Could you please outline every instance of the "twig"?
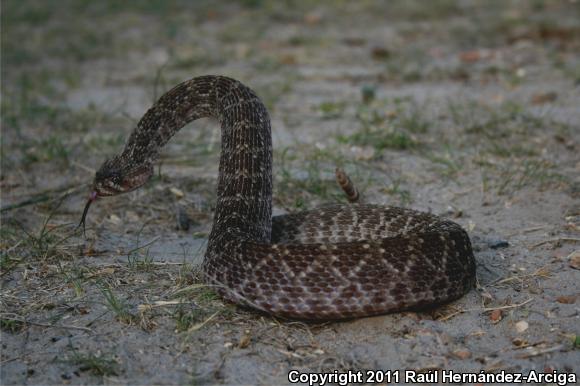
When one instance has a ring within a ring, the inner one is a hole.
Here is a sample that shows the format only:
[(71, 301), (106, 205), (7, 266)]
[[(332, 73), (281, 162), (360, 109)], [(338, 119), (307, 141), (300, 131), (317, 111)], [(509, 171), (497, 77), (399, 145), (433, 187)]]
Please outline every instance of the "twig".
[(139, 246), (127, 252), (126, 255), (129, 255), (139, 250), (147, 247), (153, 244), (158, 241), (161, 237), (162, 236), (157, 236), (147, 243), (141, 246)]
[(183, 302), (181, 301), (155, 301), (155, 302), (148, 304), (142, 304), (138, 305), (137, 309), (141, 312), (150, 310), (157, 307), (161, 307), (175, 305), (183, 304)]
[(461, 309), (456, 311), (437, 319), (439, 321), (445, 321), (450, 319), (454, 317), (467, 311), (469, 310), (466, 310)]
[(547, 265), (545, 265), (534, 272), (530, 274), (524, 275), (516, 275), (501, 279), (499, 279), (493, 283), (489, 284), (489, 286), (493, 286), (509, 282), (516, 280), (522, 280), (525, 278), (540, 276), (548, 277), (550, 273), (551, 272), (547, 269)]
[(187, 331), (188, 334), (192, 332), (196, 331), (200, 329), (210, 321), (222, 311), (217, 311), (204, 321), (200, 323), (198, 323), (189, 328)]
[(557, 346), (556, 346), (542, 350), (533, 351), (529, 353), (524, 354), (517, 356), (518, 358), (525, 359), (542, 355), (553, 352), (558, 351), (564, 348), (566, 346), (562, 344)]
[(530, 298), (525, 301), (521, 303), (512, 305), (509, 305), (497, 307), (484, 307), (482, 310), (485, 312), (497, 310), (508, 309), (517, 308), (529, 303), (534, 300), (532, 299), (534, 298)]
[(189, 291), (198, 289), (203, 288), (210, 288), (215, 287), (219, 288), (221, 286), (216, 285), (200, 284), (194, 284), (180, 289), (178, 289), (171, 294), (173, 298), (173, 296), (177, 296)]
[(454, 312), (450, 314), (436, 320), (444, 321), (449, 319), (459, 314), (467, 312), (481, 311), (486, 312), (503, 309), (508, 309), (517, 308), (527, 304), (531, 302), (534, 298), (530, 298), (525, 301), (521, 303), (517, 304), (495, 307), (474, 308), (470, 309), (461, 309)]
[(19, 360), (25, 357), (25, 355), (20, 355), (22, 356), (13, 357), (15, 358), (10, 358), (0, 361), (0, 364), (3, 364), (11, 362), (17, 360)]
[(74, 329), (92, 333), (94, 331), (90, 329), (90, 328), (78, 326), (66, 325), (54, 325), (35, 322), (30, 321), (25, 319), (13, 318), (3, 318), (10, 321), (14, 321), (26, 324), (38, 326), (43, 327), (53, 328), (70, 329)]
[[(29, 198), (14, 204), (10, 204), (0, 208), (0, 212), (4, 212), (16, 209), (35, 204), (48, 201), (61, 199), (84, 188), (72, 185), (61, 188), (53, 189), (37, 194)], [(54, 193), (58, 193), (60, 192), (65, 192), (56, 197), (53, 196)]]
[(90, 173), (90, 174), (94, 174), (96, 171), (95, 169), (87, 166), (76, 161), (71, 161), (71, 164), (81, 169)]
[(533, 227), (527, 228), (510, 233), (505, 236), (510, 237), (515, 235), (533, 232), (541, 230), (548, 228), (547, 226), (535, 226), (537, 227)]
[(530, 249), (534, 249), (539, 246), (549, 243), (566, 242), (576, 242), (576, 243), (580, 242), (579, 238), (560, 237), (560, 238), (551, 239), (542, 241), (535, 244), (530, 247)]

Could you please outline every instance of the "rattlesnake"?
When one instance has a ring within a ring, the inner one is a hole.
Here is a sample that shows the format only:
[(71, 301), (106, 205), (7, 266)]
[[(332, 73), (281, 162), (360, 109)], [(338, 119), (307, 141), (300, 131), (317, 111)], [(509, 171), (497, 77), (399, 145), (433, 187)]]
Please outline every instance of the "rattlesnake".
[(431, 214), (401, 208), (359, 204), (330, 206), (299, 213), (272, 217), (272, 150), (270, 120), (266, 108), (255, 93), (237, 80), (221, 76), (203, 76), (181, 83), (165, 94), (148, 110), (130, 136), (122, 153), (104, 162), (96, 174), (92, 191), (81, 221), (83, 225), (89, 206), (97, 197), (110, 196), (136, 189), (145, 183), (153, 174), (153, 164), (160, 150), (175, 133), (190, 121), (203, 117), (215, 117), (221, 124), (222, 137), (214, 223), (210, 233), (202, 271), (208, 284), (217, 286), (219, 292), (225, 299), (281, 317), (326, 320), (359, 317), (430, 306), (447, 302), (460, 297), (473, 286), (475, 278), (475, 263), (468, 235), (458, 224)]

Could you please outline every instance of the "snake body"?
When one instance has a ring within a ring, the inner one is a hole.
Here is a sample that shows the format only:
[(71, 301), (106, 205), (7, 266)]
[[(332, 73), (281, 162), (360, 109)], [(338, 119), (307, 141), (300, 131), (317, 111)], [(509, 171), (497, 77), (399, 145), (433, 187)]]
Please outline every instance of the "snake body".
[(359, 204), (330, 206), (295, 214), (272, 217), (272, 149), (270, 120), (266, 108), (254, 92), (237, 80), (221, 76), (203, 76), (181, 83), (165, 94), (146, 113), (130, 136), (122, 153), (102, 165), (95, 178), (94, 196), (114, 195), (137, 188), (149, 178), (160, 150), (175, 133), (190, 121), (203, 117), (214, 117), (220, 122), (222, 137), (215, 214), (202, 269), (206, 282), (217, 287), (225, 299), (275, 315), (289, 318), (326, 320), (352, 318), (431, 306), (458, 299), (473, 286), (475, 278), (475, 263), (468, 235), (458, 224), (431, 214), (401, 208)]

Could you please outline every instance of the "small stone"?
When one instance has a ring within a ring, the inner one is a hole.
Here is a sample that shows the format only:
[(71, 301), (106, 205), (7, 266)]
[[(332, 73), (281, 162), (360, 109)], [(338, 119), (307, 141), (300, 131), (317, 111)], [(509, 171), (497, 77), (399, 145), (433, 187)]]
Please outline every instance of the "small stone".
[(528, 322), (523, 320), (518, 322), (515, 325), (516, 331), (519, 333), (521, 333), (527, 330), (529, 326)]
[(177, 215), (176, 213), (177, 221), (177, 226), (178, 230), (182, 230), (185, 231), (189, 230), (190, 226), (192, 222), (184, 208), (180, 205), (178, 205), (177, 208)]
[(178, 198), (183, 198), (184, 196), (184, 195), (183, 191), (175, 187), (170, 187), (169, 189), (171, 193), (175, 195)]
[(383, 60), (387, 59), (391, 56), (391, 52), (387, 48), (379, 46), (378, 46), (371, 48), (371, 55), (374, 59), (379, 60)]
[(374, 87), (369, 85), (366, 85), (361, 88), (361, 91), (363, 103), (367, 104), (374, 100), (376, 96), (376, 91)]
[(465, 349), (459, 349), (452, 352), (453, 356), (454, 356), (459, 359), (463, 359), (461, 360), (467, 359), (471, 357), (471, 353), (469, 350)]
[(488, 240), (488, 246), (492, 249), (497, 249), (509, 247), (509, 243), (505, 240), (497, 238), (498, 239), (492, 239)]
[(577, 250), (573, 252), (567, 257), (569, 261), (569, 266), (574, 269), (580, 270), (580, 250)]
[(353, 155), (356, 160), (368, 160), (372, 159), (375, 155), (375, 150), (373, 147), (367, 146), (363, 147), (357, 146), (351, 146), (350, 151)]
[(118, 225), (122, 223), (122, 222), (121, 218), (114, 214), (111, 214), (108, 220), (112, 223), (116, 225)]

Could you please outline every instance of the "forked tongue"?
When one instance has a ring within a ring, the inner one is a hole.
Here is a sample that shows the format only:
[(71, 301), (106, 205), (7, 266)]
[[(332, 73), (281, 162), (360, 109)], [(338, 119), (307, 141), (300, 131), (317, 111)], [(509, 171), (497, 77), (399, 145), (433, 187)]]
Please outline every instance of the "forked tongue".
[(83, 233), (86, 237), (86, 219), (88, 212), (89, 209), (93, 201), (95, 201), (97, 197), (97, 192), (93, 190), (90, 195), (83, 212), (81, 220), (78, 226), (77, 225), (77, 229), (82, 226), (83, 230)]

